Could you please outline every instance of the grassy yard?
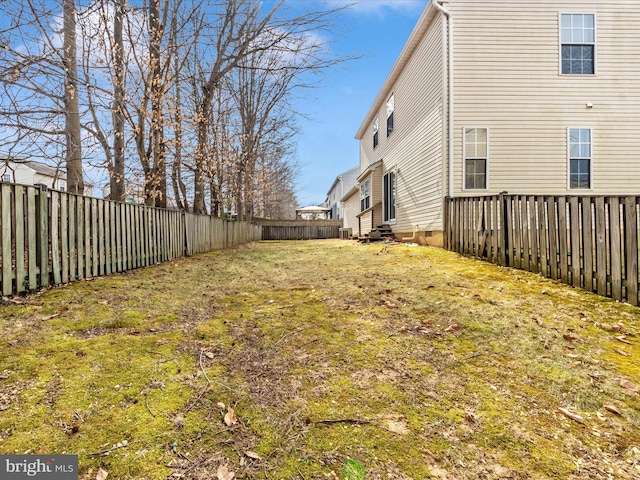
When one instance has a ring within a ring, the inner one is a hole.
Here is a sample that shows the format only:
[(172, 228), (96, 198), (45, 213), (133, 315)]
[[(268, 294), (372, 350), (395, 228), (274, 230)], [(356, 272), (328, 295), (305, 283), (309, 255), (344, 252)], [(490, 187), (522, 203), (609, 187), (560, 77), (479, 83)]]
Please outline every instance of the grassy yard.
[(231, 479), (301, 479), (640, 479), (640, 310), (523, 272), (502, 268), (433, 248), (355, 244), (343, 241), (308, 242), (266, 242), (185, 259), (129, 273), (79, 283), (2, 303), (0, 312), (0, 453), (78, 453), (82, 479), (95, 479), (101, 469), (114, 479)]

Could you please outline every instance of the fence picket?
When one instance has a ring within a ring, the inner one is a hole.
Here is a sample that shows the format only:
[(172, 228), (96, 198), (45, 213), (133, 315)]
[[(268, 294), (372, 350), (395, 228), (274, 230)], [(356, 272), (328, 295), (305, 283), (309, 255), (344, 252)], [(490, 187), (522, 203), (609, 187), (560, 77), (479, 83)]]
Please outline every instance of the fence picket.
[(582, 242), (583, 248), (582, 252), (584, 288), (589, 291), (594, 291), (593, 278), (593, 262), (594, 256), (592, 235), (593, 237), (593, 228), (592, 221), (593, 222), (591, 197), (580, 197), (582, 216)]
[(522, 240), (522, 250), (523, 250), (521, 263), (521, 267), (525, 270), (530, 270), (530, 256), (529, 233), (530, 231), (528, 221), (528, 209), (527, 207), (528, 203), (528, 199), (526, 196), (522, 196), (521, 199), (521, 216), (520, 216), (522, 228), (521, 238)]
[(610, 247), (610, 255), (611, 295), (615, 300), (622, 300), (622, 259), (621, 252), (622, 244), (620, 234), (621, 234), (619, 221), (620, 219), (619, 199), (615, 196), (608, 199), (609, 203)]
[(558, 229), (557, 227), (558, 237), (559, 254), (557, 257), (554, 249), (553, 255), (554, 263), (559, 260), (560, 279), (564, 284), (568, 283), (568, 268), (569, 250), (568, 239), (567, 216), (567, 212), (566, 197), (559, 197), (557, 200), (558, 222)]
[(580, 260), (582, 255), (580, 249), (580, 209), (578, 199), (578, 197), (571, 197), (569, 201), (570, 227), (569, 233), (570, 235), (570, 253), (571, 275), (571, 284), (575, 287), (581, 287), (582, 285), (580, 271), (581, 273)]
[(549, 244), (549, 258), (550, 274), (552, 279), (558, 279), (561, 275), (561, 268), (560, 264), (562, 256), (562, 252), (558, 253), (560, 247), (562, 235), (563, 230), (561, 228), (564, 218), (564, 214), (560, 207), (556, 202), (556, 198), (552, 197), (546, 197), (547, 211), (548, 238)]
[(217, 218), (135, 205), (128, 205), (108, 200), (78, 196), (74, 194), (30, 186), (2, 183), (0, 189), (0, 294), (6, 295), (103, 275), (140, 267), (223, 246), (232, 246), (261, 239), (262, 227), (244, 222), (230, 222)]
[(36, 206), (36, 202), (35, 197), (36, 191), (34, 187), (27, 187), (27, 202), (28, 242), (28, 257), (27, 261), (28, 269), (28, 280), (29, 290), (34, 290), (38, 288), (37, 275), (37, 257)]
[(638, 278), (639, 239), (638, 212), (640, 197), (534, 196), (501, 194), (497, 196), (457, 198), (446, 198), (444, 207), (447, 213), (444, 235), (449, 249), (504, 265), (514, 266), (560, 280), (565, 283), (620, 300), (625, 298), (631, 303), (638, 306), (640, 285)]
[(60, 284), (61, 280), (60, 261), (59, 257), (60, 253), (59, 242), (59, 225), (60, 221), (59, 216), (59, 198), (60, 196), (58, 192), (52, 191), (51, 194), (50, 219), (51, 237), (51, 253), (53, 278), (54, 284)]
[(638, 305), (638, 245), (637, 222), (637, 201), (636, 197), (626, 197), (624, 200), (624, 225), (625, 247), (624, 246), (625, 258), (626, 298), (629, 303), (633, 305)]
[(68, 202), (68, 195), (61, 195), (60, 198), (61, 203), (60, 205), (61, 227), (61, 269), (62, 267), (61, 281), (64, 285), (69, 282), (69, 225)]
[(25, 266), (25, 230), (24, 195), (25, 191), (23, 186), (16, 185), (15, 190), (15, 241), (16, 263), (16, 277), (15, 288), (18, 293), (24, 292), (26, 289), (27, 272)]
[(10, 295), (12, 292), (12, 240), (11, 211), (11, 192), (10, 185), (6, 184), (0, 184), (0, 192), (2, 204), (0, 221), (2, 226), (2, 295)]
[(45, 287), (50, 284), (49, 277), (49, 249), (48, 206), (48, 197), (45, 188), (40, 188), (36, 201), (36, 207), (38, 216), (37, 225), (38, 223), (39, 234), (37, 237), (38, 263), (40, 271), (39, 286)]
[(606, 210), (607, 205), (604, 200), (604, 197), (597, 197), (595, 205), (596, 221), (596, 271), (597, 293), (604, 296), (607, 295), (607, 257), (606, 234), (607, 230), (606, 223)]

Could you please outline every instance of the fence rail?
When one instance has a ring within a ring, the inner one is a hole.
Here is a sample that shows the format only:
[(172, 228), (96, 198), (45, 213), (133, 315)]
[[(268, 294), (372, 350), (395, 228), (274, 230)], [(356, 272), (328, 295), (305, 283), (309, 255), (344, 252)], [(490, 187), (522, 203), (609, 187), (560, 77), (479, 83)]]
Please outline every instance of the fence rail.
[(618, 197), (509, 195), (502, 195), (445, 199), (445, 248), (503, 265), (528, 270), (601, 295), (638, 305), (638, 239), (639, 197), (631, 196)]
[(40, 288), (161, 263), (175, 258), (260, 240), (262, 227), (243, 222), (230, 222), (217, 218), (87, 197), (30, 186), (11, 184), (0, 184), (0, 226), (2, 234), (0, 241), (0, 290), (3, 295), (10, 295)]

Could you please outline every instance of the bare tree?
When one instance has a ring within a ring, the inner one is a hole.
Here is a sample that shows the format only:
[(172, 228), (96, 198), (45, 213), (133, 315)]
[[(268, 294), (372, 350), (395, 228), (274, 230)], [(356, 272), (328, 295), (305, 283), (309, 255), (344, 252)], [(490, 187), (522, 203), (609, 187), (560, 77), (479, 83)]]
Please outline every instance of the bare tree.
[[(213, 214), (235, 213), (242, 219), (270, 210), (279, 174), (284, 178), (278, 188), (285, 190), (292, 186), (291, 155), (285, 154), (296, 130), (291, 101), (293, 93), (309, 85), (306, 74), (318, 72), (340, 61), (329, 57), (323, 43), (311, 41), (314, 32), (329, 28), (337, 10), (323, 8), (318, 12), (288, 10), (284, 0), (275, 0), (269, 9), (254, 0), (147, 0), (129, 4), (124, 0), (95, 0), (79, 10), (73, 0), (62, 0), (58, 6), (44, 0), (6, 0), (0, 4), (11, 24), (0, 32), (0, 126), (5, 133), (0, 145), (12, 153), (36, 153), (54, 160), (64, 152), (70, 190), (83, 191), (82, 163), (103, 168), (109, 172), (111, 197), (123, 201), (125, 194), (125, 175), (143, 177), (146, 204), (165, 207), (171, 190), (178, 207), (204, 213), (208, 207)], [(81, 128), (91, 135), (82, 137)], [(172, 180), (168, 190), (167, 172)]]
[(125, 75), (124, 52), (123, 24), (125, 5), (125, 0), (114, 0), (113, 44), (112, 48), (113, 62), (113, 163), (109, 162), (110, 190), (110, 198), (119, 201), (125, 201), (125, 113), (126, 109), (125, 100)]
[(25, 2), (7, 1), (0, 3), (0, 13), (7, 21), (6, 27), (0, 33), (0, 82), (2, 90), (0, 97), (0, 127), (3, 131), (0, 147), (12, 157), (23, 157), (54, 159), (64, 148), (65, 131), (63, 118), (64, 112), (64, 71), (60, 46), (56, 42), (56, 36), (48, 26), (59, 12), (54, 4), (37, 3), (30, 0)]
[(64, 19), (63, 34), (63, 61), (65, 76), (65, 83), (64, 90), (66, 151), (65, 153), (67, 173), (67, 186), (70, 193), (84, 194), (84, 185), (82, 163), (82, 140), (80, 120), (78, 71), (77, 56), (76, 19), (76, 9), (74, 0), (63, 0), (63, 15)]

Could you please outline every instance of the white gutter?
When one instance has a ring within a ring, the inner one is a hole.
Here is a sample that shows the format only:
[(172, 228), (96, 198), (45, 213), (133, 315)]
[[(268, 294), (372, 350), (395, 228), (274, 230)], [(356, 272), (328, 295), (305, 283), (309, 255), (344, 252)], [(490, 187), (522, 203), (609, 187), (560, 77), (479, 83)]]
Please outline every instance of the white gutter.
[(448, 0), (432, 0), (433, 6), (446, 17), (448, 25), (448, 196), (453, 197), (454, 186), (453, 179), (453, 131), (454, 127), (453, 118), (454, 94), (453, 89), (453, 22), (449, 11), (444, 8), (440, 2), (447, 4)]

